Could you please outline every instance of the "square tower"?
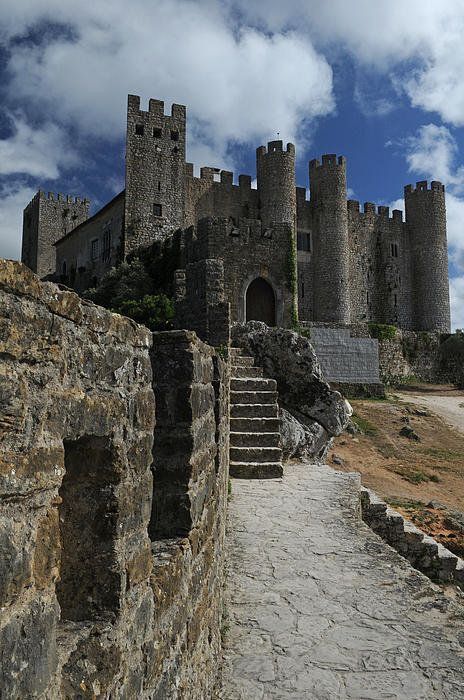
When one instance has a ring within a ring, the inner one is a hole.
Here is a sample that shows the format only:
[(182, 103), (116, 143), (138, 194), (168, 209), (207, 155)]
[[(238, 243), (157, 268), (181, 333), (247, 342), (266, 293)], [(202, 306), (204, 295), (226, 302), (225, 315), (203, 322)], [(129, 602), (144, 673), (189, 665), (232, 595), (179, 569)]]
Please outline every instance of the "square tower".
[(174, 231), (183, 227), (184, 221), (185, 155), (186, 143), (186, 107), (174, 103), (170, 115), (164, 114), (164, 102), (150, 98), (148, 111), (141, 110), (139, 96), (129, 95), (128, 100), (126, 148), (126, 187), (125, 212), (124, 256), (141, 247), (146, 247), (156, 240), (162, 240)]
[(67, 196), (39, 191), (23, 211), (23, 228), (21, 261), (42, 278), (55, 273), (56, 259), (54, 244), (73, 229), (88, 218), (90, 204), (89, 200), (78, 197)]

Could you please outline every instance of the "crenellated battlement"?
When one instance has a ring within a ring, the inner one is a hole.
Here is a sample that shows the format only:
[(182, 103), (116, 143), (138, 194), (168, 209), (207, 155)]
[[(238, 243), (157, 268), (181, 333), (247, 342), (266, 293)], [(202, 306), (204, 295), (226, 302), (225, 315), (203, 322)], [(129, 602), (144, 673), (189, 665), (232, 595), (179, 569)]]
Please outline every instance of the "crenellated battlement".
[(158, 118), (172, 118), (176, 120), (186, 120), (186, 106), (177, 104), (172, 104), (171, 113), (165, 113), (165, 105), (164, 101), (151, 98), (148, 103), (148, 110), (144, 110), (140, 109), (141, 97), (136, 95), (128, 95), (128, 111), (131, 113), (137, 113), (141, 115), (151, 115)]
[(238, 182), (234, 182), (234, 175), (233, 171), (223, 170), (217, 167), (203, 166), (200, 169), (200, 174), (198, 178), (194, 174), (194, 163), (185, 163), (185, 176), (196, 181), (205, 181), (213, 183), (216, 185), (224, 185), (228, 187), (239, 188), (245, 190), (252, 190), (252, 176), (241, 174), (238, 177)]
[(295, 147), (293, 143), (287, 143), (286, 149), (284, 151), (282, 139), (274, 141), (268, 142), (267, 147), (263, 145), (257, 148), (256, 153), (258, 158), (265, 156), (271, 156), (278, 153), (282, 154), (286, 154), (295, 155)]
[(428, 184), (428, 180), (416, 182), (416, 186), (409, 184), (404, 187), (404, 196), (409, 195), (418, 192), (431, 191), (443, 193), (445, 192), (445, 186), (441, 182), (437, 181), (431, 181), (429, 189)]
[(347, 200), (348, 211), (352, 216), (357, 215), (362, 216), (366, 214), (391, 221), (399, 222), (403, 222), (403, 212), (400, 210), (393, 209), (390, 216), (390, 207), (383, 205), (377, 205), (371, 202), (365, 202), (363, 205), (363, 211), (360, 210), (360, 202), (356, 200)]
[(51, 201), (53, 202), (71, 204), (81, 204), (87, 207), (90, 203), (89, 199), (78, 196), (60, 193), (46, 192), (40, 189), (33, 197), (27, 206), (26, 209), (41, 200)]
[(342, 166), (342, 167), (346, 167), (346, 158), (343, 156), (338, 156), (338, 158), (336, 154), (323, 154), (320, 161), (317, 159), (312, 159), (309, 163), (309, 167), (310, 173), (319, 170), (326, 168), (330, 168)]

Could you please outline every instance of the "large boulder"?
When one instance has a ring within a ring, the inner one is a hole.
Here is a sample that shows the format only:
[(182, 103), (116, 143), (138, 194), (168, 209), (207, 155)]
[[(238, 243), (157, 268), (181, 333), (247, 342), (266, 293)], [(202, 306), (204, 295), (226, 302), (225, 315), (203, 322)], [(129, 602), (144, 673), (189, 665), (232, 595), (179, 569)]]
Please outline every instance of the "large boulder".
[(287, 411), (281, 417), (281, 427), (284, 457), (323, 457), (333, 436), (341, 434), (345, 428), (352, 412), (351, 407), (339, 392), (332, 390), (323, 377), (320, 365), (310, 341), (292, 330), (280, 328), (272, 328), (261, 322), (253, 321), (233, 327), (232, 342), (254, 358), (256, 364), (263, 368), (265, 376), (276, 380), (279, 394), (279, 404)]
[(297, 419), (294, 415), (282, 407), (279, 412), (280, 431), (281, 435), (282, 456), (284, 461), (292, 459), (301, 459), (306, 460), (316, 458), (323, 461), (332, 443), (332, 439), (322, 425), (310, 419), (305, 422)]

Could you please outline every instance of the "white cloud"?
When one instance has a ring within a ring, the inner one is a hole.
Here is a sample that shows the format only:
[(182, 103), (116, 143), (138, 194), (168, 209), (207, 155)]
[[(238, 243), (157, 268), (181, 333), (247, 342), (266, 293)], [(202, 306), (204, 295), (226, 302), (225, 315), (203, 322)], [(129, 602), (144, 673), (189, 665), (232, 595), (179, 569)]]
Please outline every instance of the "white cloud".
[(60, 167), (68, 167), (77, 164), (77, 156), (70, 147), (64, 131), (56, 125), (50, 123), (38, 128), (31, 127), (26, 121), (23, 115), (10, 115), (10, 119), (13, 123), (14, 132), (11, 136), (0, 140), (0, 175), (25, 174), (35, 177), (47, 179), (53, 179), (58, 178)]
[(464, 63), (464, 3), (460, 0), (447, 0), (443, 3), (424, 0), (389, 0), (389, 2), (333, 0), (326, 2), (319, 0), (288, 0), (284, 3), (278, 0), (235, 0), (234, 4), (239, 6), (244, 16), (275, 31), (296, 26), (318, 44), (336, 51), (343, 45), (366, 69), (373, 69), (388, 76), (399, 91), (406, 93), (413, 105), (438, 113), (446, 121), (455, 125), (464, 125), (464, 87), (462, 79), (462, 67)]
[(35, 193), (34, 189), (19, 182), (0, 188), (0, 242), (1, 256), (5, 258), (20, 259), (21, 253), (21, 241), (22, 219), (23, 210), (26, 205), (31, 199)]
[[(270, 35), (249, 27), (235, 31), (221, 12), (217, 3), (207, 1), (165, 0), (149, 3), (144, 0), (133, 0), (129, 13), (123, 0), (79, 5), (66, 4), (57, 11), (56, 19), (69, 23), (72, 33), (32, 48), (28, 45), (14, 47), (8, 66), (10, 76), (9, 93), (11, 99), (41, 101), (43, 110), (54, 110), (57, 120), (79, 123), (79, 128), (91, 134), (111, 138), (123, 132), (126, 94), (130, 92), (149, 97), (173, 97), (189, 106), (190, 114), (206, 127), (208, 144), (223, 150), (227, 141), (258, 142), (279, 131), (288, 140), (294, 139), (303, 118), (309, 120), (328, 113), (333, 109), (332, 71), (324, 57), (315, 51), (310, 41), (293, 32)], [(0, 11), (0, 24), (4, 17), (10, 33), (23, 31), (57, 8), (54, 2), (29, 3), (30, 14), (17, 11), (15, 3), (7, 0)]]

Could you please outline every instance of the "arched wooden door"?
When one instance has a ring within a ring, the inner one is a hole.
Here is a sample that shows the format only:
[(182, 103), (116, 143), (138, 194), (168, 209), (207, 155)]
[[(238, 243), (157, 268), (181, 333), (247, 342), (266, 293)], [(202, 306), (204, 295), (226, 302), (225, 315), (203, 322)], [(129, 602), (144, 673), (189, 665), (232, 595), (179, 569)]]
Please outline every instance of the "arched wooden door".
[(275, 296), (273, 288), (265, 279), (258, 277), (249, 284), (246, 294), (246, 321), (255, 320), (262, 321), (269, 326), (276, 326)]

